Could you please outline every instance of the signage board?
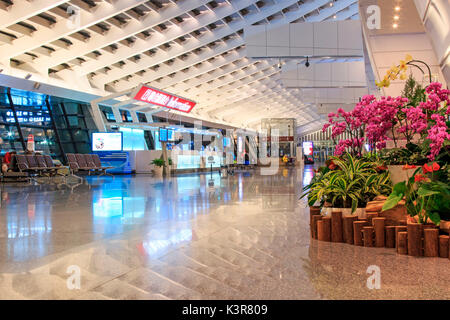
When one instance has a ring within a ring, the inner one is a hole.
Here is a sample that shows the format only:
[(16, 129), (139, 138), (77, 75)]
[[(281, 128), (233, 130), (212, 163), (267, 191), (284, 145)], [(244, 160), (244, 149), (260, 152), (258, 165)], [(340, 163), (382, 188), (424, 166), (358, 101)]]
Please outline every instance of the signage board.
[(196, 106), (196, 102), (162, 91), (148, 86), (142, 85), (134, 96), (134, 99), (140, 101), (155, 105), (156, 105), (183, 112), (188, 113)]
[(309, 141), (304, 141), (302, 147), (303, 145), (303, 154), (307, 156), (309, 156), (313, 155), (313, 149), (314, 151), (313, 142)]
[(168, 129), (164, 128), (160, 128), (159, 131), (159, 141), (162, 142), (168, 142)]
[(109, 133), (103, 132), (98, 132), (96, 133), (92, 133), (92, 151), (96, 152), (103, 151), (123, 151), (123, 136), (122, 132)]

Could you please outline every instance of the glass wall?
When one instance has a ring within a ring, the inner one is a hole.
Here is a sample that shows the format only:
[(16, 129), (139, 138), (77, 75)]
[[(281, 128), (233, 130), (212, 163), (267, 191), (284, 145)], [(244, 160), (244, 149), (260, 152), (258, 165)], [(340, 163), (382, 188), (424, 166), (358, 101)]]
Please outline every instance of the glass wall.
[(65, 153), (90, 153), (90, 132), (96, 130), (95, 124), (89, 111), (89, 104), (44, 95), (38, 93), (0, 87), (0, 139), (1, 146), (0, 157), (7, 152), (14, 151), (20, 153), (24, 151), (29, 135), (33, 135), (35, 142), (35, 151), (50, 155), (54, 158), (65, 162)]

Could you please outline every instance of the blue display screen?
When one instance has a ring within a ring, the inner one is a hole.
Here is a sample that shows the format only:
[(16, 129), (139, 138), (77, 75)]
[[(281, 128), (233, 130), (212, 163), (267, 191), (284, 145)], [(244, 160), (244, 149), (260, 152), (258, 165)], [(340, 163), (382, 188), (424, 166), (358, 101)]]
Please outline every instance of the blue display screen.
[(159, 141), (162, 142), (167, 142), (168, 140), (168, 130), (164, 128), (160, 128), (159, 131)]
[(168, 134), (167, 135), (167, 140), (170, 141), (174, 141), (174, 130), (167, 130)]

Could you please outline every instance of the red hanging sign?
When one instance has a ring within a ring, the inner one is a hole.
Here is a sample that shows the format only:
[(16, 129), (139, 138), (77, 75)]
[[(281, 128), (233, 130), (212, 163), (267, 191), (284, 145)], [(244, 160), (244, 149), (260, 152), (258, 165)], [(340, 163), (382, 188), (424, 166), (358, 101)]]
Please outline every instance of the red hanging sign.
[(196, 106), (196, 102), (179, 97), (174, 95), (148, 86), (142, 85), (133, 99), (140, 101), (155, 105), (156, 105), (187, 113), (188, 113)]

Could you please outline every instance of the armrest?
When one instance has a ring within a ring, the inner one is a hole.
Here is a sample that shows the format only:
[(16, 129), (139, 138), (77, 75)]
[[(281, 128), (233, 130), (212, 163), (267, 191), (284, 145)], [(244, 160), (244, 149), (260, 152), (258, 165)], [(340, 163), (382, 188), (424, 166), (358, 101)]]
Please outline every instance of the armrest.
[(19, 170), (25, 170), (29, 169), (28, 165), (23, 163), (18, 163), (18, 166)]
[(72, 169), (79, 169), (78, 163), (74, 162), (69, 162), (69, 168)]

